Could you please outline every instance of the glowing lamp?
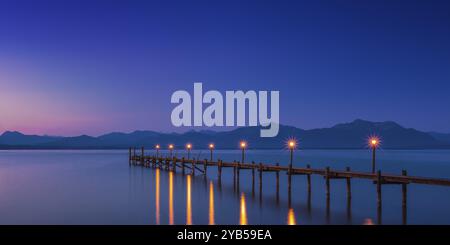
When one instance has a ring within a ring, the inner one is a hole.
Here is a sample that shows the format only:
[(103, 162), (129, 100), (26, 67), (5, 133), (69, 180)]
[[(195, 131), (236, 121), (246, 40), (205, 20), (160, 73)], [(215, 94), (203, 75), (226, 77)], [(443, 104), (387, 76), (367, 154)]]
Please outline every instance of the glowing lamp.
[(247, 145), (246, 142), (242, 141), (240, 144), (241, 149), (242, 148), (246, 148)]
[(170, 144), (169, 147), (169, 149), (173, 149), (174, 148), (173, 144)]
[(186, 147), (187, 149), (191, 149), (192, 147), (192, 145), (191, 144), (187, 144)]
[(297, 143), (293, 140), (289, 140), (291, 141), (288, 141), (288, 147), (291, 149), (295, 148), (296, 144)]
[(214, 148), (214, 144), (209, 144), (209, 148), (212, 149)]
[(376, 138), (371, 138), (369, 141), (370, 145), (373, 147), (377, 147), (379, 143), (379, 140)]
[(156, 149), (160, 149), (160, 145), (159, 144), (155, 146)]

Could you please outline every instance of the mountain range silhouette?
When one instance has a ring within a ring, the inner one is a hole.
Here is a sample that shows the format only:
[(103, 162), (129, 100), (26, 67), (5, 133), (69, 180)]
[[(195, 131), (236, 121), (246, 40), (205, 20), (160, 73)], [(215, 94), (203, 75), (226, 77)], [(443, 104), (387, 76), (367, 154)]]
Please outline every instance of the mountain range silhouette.
[(423, 132), (415, 129), (403, 127), (393, 121), (374, 122), (358, 119), (352, 122), (338, 124), (332, 127), (306, 130), (291, 126), (281, 125), (278, 136), (271, 138), (260, 138), (260, 127), (244, 127), (224, 132), (217, 132), (209, 130), (191, 131), (184, 133), (164, 133), (152, 131), (136, 131), (129, 133), (114, 132), (95, 137), (84, 135), (73, 137), (26, 135), (19, 132), (6, 131), (0, 137), (0, 149), (118, 149), (143, 146), (150, 149), (154, 148), (155, 144), (165, 145), (173, 143), (177, 149), (184, 149), (184, 145), (188, 142), (192, 143), (195, 149), (205, 148), (213, 141), (218, 149), (237, 149), (239, 141), (246, 140), (250, 149), (280, 149), (285, 148), (285, 143), (290, 137), (298, 140), (300, 148), (309, 149), (358, 149), (367, 148), (367, 140), (369, 136), (377, 135), (381, 140), (381, 148), (386, 149), (450, 149), (450, 134), (431, 132)]

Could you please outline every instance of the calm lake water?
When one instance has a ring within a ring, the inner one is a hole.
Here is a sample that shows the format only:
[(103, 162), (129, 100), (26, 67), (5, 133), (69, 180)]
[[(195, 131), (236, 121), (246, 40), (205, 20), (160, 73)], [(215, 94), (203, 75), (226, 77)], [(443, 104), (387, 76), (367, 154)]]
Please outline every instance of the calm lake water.
[[(260, 197), (257, 178), (255, 185), (255, 193), (252, 194), (251, 171), (241, 170), (239, 191), (233, 187), (232, 169), (224, 169), (221, 184), (217, 182), (217, 168), (210, 167), (206, 177), (197, 171), (195, 176), (181, 174), (137, 166), (128, 166), (128, 150), (23, 150), (19, 151), (0, 151), (0, 224), (212, 224), (351, 224), (369, 224), (378, 222), (376, 187), (370, 180), (352, 180), (352, 200), (347, 202), (345, 180), (331, 180), (331, 197), (327, 206), (324, 178), (312, 176), (312, 192), (308, 197), (306, 176), (293, 176), (292, 202), (290, 209), (287, 200), (287, 179), (285, 174), (280, 174), (280, 196), (276, 198), (275, 173), (263, 173), (263, 192)], [(401, 173), (402, 168), (408, 170), (408, 175), (450, 178), (450, 150), (436, 150), (408, 151), (404, 150), (380, 150), (377, 155), (378, 167), (382, 172)], [(408, 189), (407, 224), (450, 224), (450, 187), (409, 184)], [(344, 169), (348, 165), (352, 170), (371, 171), (370, 152), (366, 150), (301, 150), (295, 152), (294, 166), (330, 167), (334, 169)], [(400, 185), (382, 185), (383, 202), (381, 216), (381, 224), (402, 224), (402, 198)], [(286, 150), (248, 150), (246, 156), (246, 161), (287, 164), (289, 154)], [(213, 155), (227, 161), (240, 160), (240, 151), (217, 151)], [(209, 158), (208, 151), (193, 151), (191, 157)], [(185, 153), (179, 151), (176, 156), (180, 157)]]

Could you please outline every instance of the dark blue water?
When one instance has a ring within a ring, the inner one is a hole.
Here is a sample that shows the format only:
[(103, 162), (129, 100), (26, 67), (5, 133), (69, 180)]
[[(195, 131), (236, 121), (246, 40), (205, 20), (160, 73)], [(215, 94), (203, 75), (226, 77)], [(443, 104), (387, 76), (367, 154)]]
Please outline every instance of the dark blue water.
[[(377, 223), (380, 218), (377, 213), (376, 186), (369, 180), (352, 180), (352, 197), (349, 208), (344, 180), (331, 180), (331, 194), (329, 206), (326, 201), (324, 178), (317, 176), (312, 177), (312, 193), (308, 199), (306, 176), (293, 176), (292, 202), (290, 209), (287, 200), (287, 179), (285, 174), (281, 174), (279, 200), (276, 196), (274, 173), (263, 173), (263, 193), (260, 197), (257, 179), (254, 193), (252, 193), (251, 172), (242, 169), (239, 190), (233, 187), (232, 169), (224, 169), (221, 185), (217, 181), (217, 168), (209, 168), (207, 177), (198, 172), (194, 176), (171, 173), (163, 170), (145, 169), (138, 166), (128, 166), (128, 150), (76, 151), (0, 151), (0, 224), (211, 224), (288, 224), (352, 224)], [(378, 167), (382, 172), (399, 173), (405, 168), (410, 175), (450, 178), (450, 151), (441, 150), (407, 151), (380, 150), (378, 154)], [(408, 188), (407, 224), (450, 224), (450, 188), (411, 184)], [(370, 152), (366, 150), (302, 150), (295, 152), (295, 166), (330, 167), (334, 169), (344, 169), (347, 165), (354, 170), (367, 171), (371, 169)], [(382, 224), (402, 224), (401, 185), (383, 185), (381, 220)], [(289, 155), (287, 151), (249, 151), (246, 155), (246, 161), (287, 164)], [(216, 151), (213, 155), (227, 161), (240, 160), (240, 151)], [(191, 156), (198, 158), (209, 158), (209, 151), (192, 151)], [(179, 158), (184, 152), (177, 152)]]

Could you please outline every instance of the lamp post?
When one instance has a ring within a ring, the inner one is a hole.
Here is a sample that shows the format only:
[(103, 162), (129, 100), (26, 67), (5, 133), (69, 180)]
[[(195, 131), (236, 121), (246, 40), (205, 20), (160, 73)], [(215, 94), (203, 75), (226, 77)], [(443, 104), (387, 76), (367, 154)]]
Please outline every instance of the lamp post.
[(187, 157), (189, 161), (190, 157), (190, 153), (192, 146), (189, 142), (187, 145), (186, 143), (186, 146), (188, 157)]
[(169, 144), (169, 148), (170, 158), (172, 158), (173, 148), (174, 150), (174, 145), (173, 144)]
[(289, 169), (290, 173), (292, 171), (293, 163), (293, 152), (296, 146), (297, 145), (295, 140), (289, 140), (288, 143), (288, 147), (290, 151), (290, 158)]
[(241, 163), (244, 163), (245, 157), (245, 150), (247, 146), (247, 143), (245, 141), (241, 141), (240, 144), (240, 146), (242, 150), (242, 159)]
[(210, 154), (210, 160), (212, 163), (213, 159), (213, 153), (214, 147), (215, 147), (213, 143), (211, 143), (209, 144)]
[(160, 146), (158, 143), (155, 147), (156, 151), (156, 156), (158, 159), (159, 155), (159, 152)]
[(375, 173), (376, 163), (376, 149), (379, 145), (379, 139), (375, 137), (373, 137), (369, 139), (369, 144), (372, 149), (372, 173)]
[(290, 151), (290, 159), (288, 173), (288, 206), (291, 207), (291, 177), (293, 165), (293, 152), (296, 146), (296, 141), (292, 139), (290, 140), (289, 140), (287, 144)]

